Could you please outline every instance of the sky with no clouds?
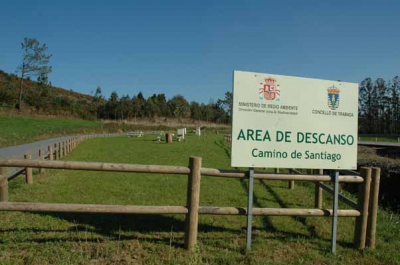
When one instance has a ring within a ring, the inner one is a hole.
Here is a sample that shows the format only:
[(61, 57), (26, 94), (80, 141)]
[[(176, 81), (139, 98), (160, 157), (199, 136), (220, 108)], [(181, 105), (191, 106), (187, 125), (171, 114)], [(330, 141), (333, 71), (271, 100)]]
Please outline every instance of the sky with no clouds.
[(48, 45), (53, 71), (49, 78), (53, 85), (91, 95), (99, 85), (107, 99), (112, 91), (117, 91), (118, 95), (135, 95), (141, 91), (147, 97), (155, 93), (165, 93), (168, 99), (180, 93), (189, 101), (208, 102), (224, 97), (224, 92), (232, 90), (232, 73), (237, 70), (344, 81), (360, 83), (365, 77), (390, 79), (400, 74), (400, 1), (250, 1), (188, 1), (165, 1), (103, 0), (91, 1), (3, 0), (0, 5), (0, 70), (12, 73), (21, 62), (21, 43), (24, 37), (32, 37)]

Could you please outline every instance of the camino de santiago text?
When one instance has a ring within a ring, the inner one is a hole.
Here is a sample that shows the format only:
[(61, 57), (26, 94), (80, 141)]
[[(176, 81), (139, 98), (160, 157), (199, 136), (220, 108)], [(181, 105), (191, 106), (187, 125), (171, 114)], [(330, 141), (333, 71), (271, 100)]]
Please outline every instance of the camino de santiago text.
[[(319, 132), (302, 132), (280, 131), (270, 132), (269, 130), (257, 129), (246, 129), (242, 128), (236, 137), (237, 141), (267, 142), (288, 143), (294, 143), (310, 145), (345, 146), (352, 146), (356, 144), (354, 135), (348, 134), (334, 134)], [(321, 152), (313, 152), (309, 150), (302, 151), (294, 150), (290, 152), (275, 150), (264, 150), (260, 148), (253, 148), (251, 151), (251, 156), (257, 158), (274, 158), (279, 159), (283, 158), (302, 159), (328, 160), (334, 162), (341, 160), (342, 157), (340, 153), (330, 153), (325, 151)]]

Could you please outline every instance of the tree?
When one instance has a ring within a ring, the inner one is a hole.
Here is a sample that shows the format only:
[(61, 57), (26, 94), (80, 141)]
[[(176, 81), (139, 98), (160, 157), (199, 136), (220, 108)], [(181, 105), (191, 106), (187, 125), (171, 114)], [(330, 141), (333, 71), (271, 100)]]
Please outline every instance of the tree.
[(17, 102), (17, 96), (15, 92), (14, 94), (15, 88), (15, 86), (12, 80), (12, 75), (9, 75), (0, 70), (0, 73), (5, 76), (4, 77), (3, 83), (0, 83), (0, 107), (5, 107), (12, 108), (16, 106)]
[(390, 121), (389, 132), (390, 133), (396, 133), (400, 132), (399, 128), (400, 114), (400, 77), (396, 75), (393, 79), (389, 84), (388, 86), (388, 90), (390, 103), (390, 107), (388, 120)]
[(118, 95), (116, 91), (113, 91), (110, 95), (110, 97), (106, 105), (107, 113), (107, 118), (112, 118), (116, 120), (117, 120), (117, 113), (118, 109), (119, 101)]
[(23, 86), (24, 78), (29, 78), (33, 76), (39, 76), (43, 80), (47, 80), (47, 75), (52, 72), (52, 67), (48, 65), (50, 59), (53, 55), (47, 55), (46, 52), (48, 48), (46, 44), (40, 45), (39, 41), (34, 38), (24, 38), (24, 42), (21, 44), (23, 52), (22, 60), (22, 64), (17, 67), (17, 72), (21, 72), (21, 76), (19, 88), (19, 97), (18, 110), (21, 111), (22, 107), (22, 102)]
[(151, 97), (149, 97), (145, 103), (143, 107), (144, 108), (144, 112), (147, 117), (151, 118), (155, 117), (157, 112), (156, 103), (155, 103), (153, 98)]
[(364, 133), (373, 133), (374, 127), (374, 121), (377, 117), (374, 106), (376, 105), (375, 102), (376, 97), (375, 94), (373, 83), (371, 78), (365, 78), (361, 83), (359, 87), (359, 107), (360, 131)]
[(92, 103), (91, 101), (92, 106), (92, 110), (91, 110), (96, 117), (97, 119), (101, 117), (103, 106), (102, 107), (102, 102), (104, 99), (102, 94), (102, 90), (100, 86), (98, 86), (92, 98)]
[(129, 96), (130, 95), (124, 95), (120, 98), (119, 103), (117, 109), (121, 116), (121, 119), (129, 119), (130, 108), (131, 100)]
[(232, 92), (228, 91), (225, 94), (225, 99), (221, 100), (222, 106), (226, 111), (229, 116), (233, 115), (232, 114), (233, 99), (233, 95)]
[(181, 119), (185, 118), (190, 117), (190, 105), (182, 95), (176, 95), (178, 96), (174, 96), (171, 100), (168, 101), (168, 105), (169, 105), (174, 117), (179, 119), (178, 120), (181, 122), (184, 120)]
[(96, 105), (97, 104), (103, 99), (102, 93), (102, 90), (100, 86), (98, 86), (96, 90), (94, 95), (93, 96), (93, 101)]
[(157, 97), (157, 103), (159, 110), (159, 116), (168, 117), (172, 116), (171, 115), (171, 111), (167, 103), (167, 101), (165, 95), (166, 94), (158, 94)]
[(193, 100), (190, 104), (191, 117), (193, 120), (197, 120), (197, 121), (202, 119), (202, 115), (201, 108), (199, 104), (200, 103), (198, 103), (194, 101)]

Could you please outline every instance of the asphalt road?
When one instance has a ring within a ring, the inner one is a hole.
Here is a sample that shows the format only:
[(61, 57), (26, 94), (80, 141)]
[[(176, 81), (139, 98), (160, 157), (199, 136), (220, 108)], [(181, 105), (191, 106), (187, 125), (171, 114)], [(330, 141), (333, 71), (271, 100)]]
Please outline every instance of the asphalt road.
[[(49, 145), (54, 146), (54, 144), (68, 140), (78, 137), (76, 134), (71, 136), (67, 136), (43, 140), (27, 144), (20, 145), (7, 147), (3, 148), (0, 148), (0, 158), (16, 159), (20, 159), (24, 158), (24, 155), (27, 154), (32, 156), (32, 159), (39, 159), (38, 149), (42, 149), (46, 155), (47, 154)], [(94, 134), (88, 136), (92, 137), (110, 137), (121, 136), (121, 134)], [(21, 169), (19, 168), (8, 168), (7, 173), (8, 177), (13, 175)]]

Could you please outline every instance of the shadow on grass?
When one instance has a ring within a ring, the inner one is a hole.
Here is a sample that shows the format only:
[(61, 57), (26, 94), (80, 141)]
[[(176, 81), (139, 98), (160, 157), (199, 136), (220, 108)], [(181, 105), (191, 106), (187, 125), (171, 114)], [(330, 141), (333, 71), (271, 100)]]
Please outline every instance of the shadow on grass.
[(216, 145), (220, 148), (222, 148), (229, 159), (231, 156), (231, 152), (229, 148), (224, 144), (224, 140), (216, 140), (214, 141), (215, 145)]
[[(75, 213), (32, 213), (43, 216), (49, 216), (67, 221), (74, 225), (69, 228), (64, 230), (60, 229), (55, 230), (51, 229), (39, 229), (35, 228), (22, 230), (25, 232), (39, 233), (54, 232), (64, 233), (73, 232), (85, 232), (94, 233), (103, 236), (107, 239), (120, 241), (125, 240), (143, 239), (148, 242), (157, 243), (164, 243), (170, 246), (171, 240), (169, 235), (172, 231), (175, 233), (183, 233), (185, 229), (185, 221), (170, 216), (160, 215), (136, 215), (114, 214)], [(72, 238), (69, 236), (64, 239), (59, 237), (51, 238), (29, 239), (29, 242), (43, 243), (64, 241), (69, 242), (80, 242), (84, 241), (97, 242), (106, 240), (102, 238), (82, 239), (78, 235)], [(241, 228), (235, 229), (231, 229), (219, 226), (207, 225), (199, 223), (198, 227), (198, 231), (202, 233), (213, 232), (225, 232), (237, 234), (241, 232)], [(22, 229), (0, 229), (0, 233), (9, 232), (20, 232)], [(177, 247), (183, 247), (183, 243), (172, 243)], [(164, 233), (156, 236), (151, 233)], [(182, 239), (177, 240), (182, 242)]]
[[(309, 226), (305, 217), (291, 216), (294, 220), (299, 222), (307, 228), (309, 234), (297, 233), (283, 231), (276, 228), (273, 224), (269, 216), (262, 216), (263, 227), (253, 226), (253, 231), (262, 230), (268, 230), (276, 235), (270, 236), (260, 236), (266, 240), (271, 239), (277, 239), (287, 241), (300, 240), (298, 239), (313, 240), (317, 239), (320, 240), (330, 242), (330, 240), (322, 239), (318, 234), (315, 226)], [(275, 191), (262, 180), (259, 180), (260, 184), (271, 194), (276, 202), (283, 208), (287, 208), (287, 204), (281, 199)], [(254, 206), (258, 207), (262, 207), (260, 200), (254, 193), (253, 196), (253, 202)], [(336, 242), (343, 247), (355, 247), (352, 243), (341, 241)], [(248, 193), (248, 185), (246, 181), (242, 178), (241, 183), (244, 190)], [(258, 234), (257, 237), (260, 237)]]
[[(262, 216), (263, 229), (267, 229), (268, 231), (275, 232), (277, 231), (273, 224), (272, 223), (270, 217), (266, 216)], [(253, 205), (257, 207), (262, 207), (260, 200), (257, 196), (253, 194)], [(248, 183), (243, 179), (241, 179), (241, 185), (248, 195)]]
[[(278, 203), (279, 204), (281, 208), (289, 208), (288, 206), (278, 195), (271, 187), (272, 186), (267, 185), (265, 181), (261, 180), (259, 180), (259, 182), (273, 197)], [(303, 226), (305, 226), (310, 234), (311, 237), (318, 237), (318, 234), (316, 230), (315, 226), (311, 226), (307, 224), (307, 221), (305, 217), (292, 216), (291, 218), (296, 221), (300, 222)]]

